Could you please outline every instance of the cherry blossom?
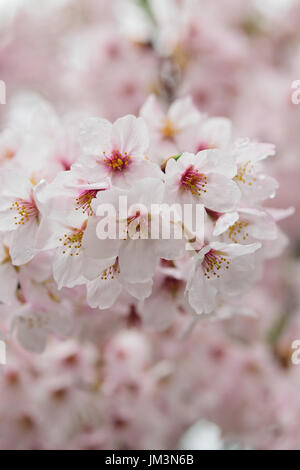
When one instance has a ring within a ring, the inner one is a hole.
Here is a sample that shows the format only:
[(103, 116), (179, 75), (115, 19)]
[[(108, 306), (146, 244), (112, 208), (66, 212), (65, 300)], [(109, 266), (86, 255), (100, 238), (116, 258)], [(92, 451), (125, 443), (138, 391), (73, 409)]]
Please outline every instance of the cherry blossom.
[(3, 232), (10, 232), (10, 255), (15, 265), (19, 265), (24, 264), (34, 257), (36, 250), (35, 244), (40, 218), (40, 213), (37, 199), (37, 195), (43, 185), (43, 182), (35, 186), (21, 171), (15, 170), (5, 170), (1, 173), (2, 195), (0, 211), (1, 215), (0, 230)]
[(97, 176), (98, 182), (109, 177), (114, 185), (125, 188), (130, 187), (137, 178), (150, 177), (159, 177), (160, 172), (158, 168), (146, 159), (146, 154), (149, 144), (149, 138), (147, 128), (142, 118), (137, 118), (133, 116), (128, 116), (118, 119), (114, 124), (102, 119), (91, 118), (83, 124), (81, 134), (81, 140), (82, 154), (79, 160), (79, 164), (83, 174), (87, 171)]
[(167, 163), (166, 168), (166, 174), (167, 196), (168, 200), (173, 200), (183, 203), (197, 203), (202, 204), (207, 208), (212, 210), (225, 212), (231, 210), (238, 204), (240, 197), (240, 192), (236, 184), (232, 179), (235, 174), (235, 166), (234, 161), (220, 150), (203, 150), (197, 154), (183, 153), (178, 159), (170, 158)]
[(262, 246), (258, 243), (246, 245), (234, 244), (226, 244), (219, 242), (212, 242), (203, 248), (195, 257), (193, 264), (193, 268), (187, 284), (187, 291), (189, 302), (198, 314), (205, 313), (211, 313), (215, 308), (217, 304), (217, 300), (219, 296), (229, 297), (233, 295), (237, 295), (244, 292), (251, 282), (251, 276), (253, 281), (255, 280), (255, 265), (252, 254)]
[[(300, 331), (299, 260), (299, 223), (292, 206), (299, 207), (299, 106), (294, 105), (295, 89), (290, 86), (299, 76), (299, 5), (295, 2), (276, 2), (271, 9), (257, 1), (142, 0), (38, 2), (0, 2), (0, 78), (7, 87), (6, 105), (0, 105), (0, 342), (7, 347), (7, 363), (0, 366), (0, 449), (163, 449), (211, 447), (203, 435), (212, 437), (212, 447), (247, 449), (299, 449), (299, 374), (294, 362), (293, 343)], [(200, 213), (200, 224), (193, 223)], [(186, 219), (185, 208), (191, 209)]]

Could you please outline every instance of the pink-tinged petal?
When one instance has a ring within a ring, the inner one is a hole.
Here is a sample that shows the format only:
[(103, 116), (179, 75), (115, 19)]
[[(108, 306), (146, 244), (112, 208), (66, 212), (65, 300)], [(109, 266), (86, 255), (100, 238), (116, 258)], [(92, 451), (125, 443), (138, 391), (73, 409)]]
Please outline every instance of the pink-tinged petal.
[(219, 117), (207, 119), (203, 124), (201, 128), (200, 137), (202, 141), (210, 147), (223, 148), (228, 146), (231, 138), (232, 129), (232, 125), (230, 119)]
[(134, 297), (139, 300), (143, 300), (147, 298), (151, 295), (152, 290), (153, 282), (152, 280), (144, 282), (141, 282), (129, 283), (124, 280), (123, 279), (122, 283), (127, 292)]
[(290, 207), (286, 209), (281, 209), (264, 207), (264, 210), (271, 215), (276, 222), (283, 220), (288, 217), (293, 216), (295, 213), (295, 209), (294, 207)]
[(211, 241), (210, 246), (214, 250), (223, 252), (230, 256), (232, 258), (254, 253), (255, 252), (259, 249), (261, 248), (261, 243), (253, 243), (248, 245), (234, 244), (228, 244), (220, 242), (212, 242)]
[(159, 258), (155, 254), (155, 241), (151, 240), (131, 240), (129, 239), (121, 245), (119, 256), (119, 262), (122, 275), (129, 282), (144, 282), (152, 279)]
[(247, 140), (238, 140), (235, 144), (233, 148), (234, 153), (236, 156), (237, 162), (242, 163), (246, 163), (249, 161), (255, 163), (261, 161), (265, 159), (269, 156), (275, 155), (275, 146), (272, 144), (264, 143), (260, 143), (246, 139)]
[(199, 152), (195, 157), (195, 167), (201, 172), (205, 174), (213, 173), (220, 174), (229, 178), (233, 178), (237, 172), (237, 167), (236, 162), (234, 156), (232, 152), (226, 150), (214, 149), (210, 149)]
[(266, 212), (262, 210), (256, 209), (249, 209), (245, 208), (239, 210), (240, 216), (242, 220), (244, 219), (250, 222), (247, 228), (247, 232), (253, 237), (260, 240), (274, 240), (277, 236), (278, 231), (276, 223), (274, 219)]
[[(148, 178), (155, 178), (159, 180), (163, 179), (164, 175), (159, 166), (149, 161), (145, 160), (138, 160), (133, 162), (128, 172), (124, 172), (124, 182), (122, 187), (126, 188), (130, 188), (136, 184), (138, 180)], [(115, 184), (118, 185), (118, 179), (116, 182)]]
[(160, 130), (160, 129), (165, 118), (165, 113), (162, 111), (160, 103), (155, 95), (151, 95), (146, 101), (142, 107), (140, 111), (140, 115), (152, 129)]
[[(170, 158), (167, 162), (165, 169), (165, 174), (167, 178), (168, 179), (173, 177), (180, 178), (179, 172), (178, 169), (178, 165), (177, 161), (174, 158)], [(180, 157), (181, 158), (182, 158), (184, 154)]]
[(16, 291), (18, 283), (18, 278), (17, 273), (15, 269), (10, 262), (4, 262), (2, 265), (0, 262), (0, 302), (7, 304), (14, 303), (15, 299)]
[(62, 178), (61, 173), (54, 182), (50, 184), (40, 186), (36, 194), (37, 204), (43, 216), (57, 221), (62, 225), (66, 226), (68, 225), (76, 227), (80, 227), (88, 216), (81, 210), (77, 210), (78, 206), (76, 208), (76, 198), (79, 194), (75, 189), (71, 190), (63, 186), (63, 182), (69, 181), (69, 176)]
[(87, 284), (87, 299), (88, 303), (92, 308), (96, 308), (105, 309), (112, 307), (115, 302), (122, 291), (122, 286), (119, 282), (117, 278), (113, 279), (101, 280), (103, 279), (99, 278), (93, 281), (92, 281)]
[(191, 97), (187, 97), (182, 99), (176, 100), (170, 107), (168, 113), (168, 117), (174, 125), (176, 129), (181, 130), (188, 128), (195, 125), (200, 122), (202, 116), (193, 103)]
[(177, 167), (177, 171), (185, 170), (187, 167), (191, 165), (195, 165), (204, 155), (205, 154), (201, 155), (202, 156), (198, 158), (197, 159), (195, 154), (187, 152), (184, 152), (176, 161)]
[(73, 325), (73, 319), (70, 311), (68, 311), (67, 307), (62, 304), (59, 309), (49, 312), (48, 317), (47, 329), (51, 330), (54, 333), (58, 334), (60, 337), (63, 336), (65, 337), (71, 334), (72, 329)]
[(38, 228), (37, 222), (34, 220), (27, 223), (18, 230), (13, 232), (11, 238), (10, 254), (14, 265), (19, 266), (28, 263), (35, 255), (37, 251), (35, 247), (36, 239)]
[(113, 124), (112, 141), (113, 148), (117, 150), (122, 154), (126, 153), (132, 158), (142, 158), (149, 146), (149, 139), (148, 130), (144, 120), (131, 115), (129, 115), (119, 119)]
[(168, 260), (175, 260), (180, 258), (184, 255), (185, 251), (185, 246), (186, 240), (184, 237), (181, 239), (176, 239), (172, 238), (168, 239), (157, 240), (155, 246), (155, 252), (158, 257)]
[(242, 256), (238, 256), (230, 261), (230, 268), (226, 271), (222, 273), (218, 286), (220, 291), (225, 297), (237, 295), (241, 294), (247, 291), (257, 279), (260, 275), (260, 270), (259, 265), (256, 270), (255, 260), (255, 256), (245, 254)]
[(53, 264), (53, 272), (54, 278), (60, 290), (63, 287), (73, 287), (82, 281), (82, 274), (83, 254), (81, 253), (77, 256), (72, 256), (67, 252), (63, 256), (59, 250), (56, 254)]
[(267, 175), (261, 174), (257, 174), (254, 176), (249, 176), (245, 175), (242, 181), (235, 179), (237, 182), (242, 193), (243, 201), (246, 203), (257, 203), (265, 200), (270, 198), (274, 198), (277, 190), (279, 186), (278, 182), (272, 177)]
[[(99, 239), (97, 235), (97, 226), (101, 218), (95, 217), (89, 219), (86, 229), (83, 236), (82, 243), (86, 255), (92, 258), (100, 259), (104, 260), (108, 258), (116, 258), (118, 254), (121, 242), (121, 241), (118, 237), (118, 226), (117, 228), (116, 239), (105, 238), (107, 239)], [(114, 221), (112, 219), (112, 224)]]
[(164, 197), (164, 193), (165, 187), (164, 183), (160, 179), (150, 178), (145, 178), (136, 182), (134, 186), (128, 194), (128, 210), (132, 204), (133, 205), (138, 203), (144, 205), (150, 210), (152, 204), (158, 204), (162, 202)]
[(26, 313), (23, 316), (22, 313), (15, 319), (15, 327), (17, 330), (17, 338), (20, 344), (27, 350), (31, 352), (38, 353), (42, 353), (46, 346), (46, 342), (47, 338), (42, 316)]
[[(26, 200), (30, 195), (32, 185), (30, 181), (24, 172), (14, 169), (3, 170), (0, 174), (1, 194), (1, 201), (7, 199), (11, 201), (15, 200), (17, 198), (21, 198)], [(2, 203), (0, 203), (0, 211), (2, 208)]]
[(60, 238), (63, 237), (66, 232), (66, 227), (59, 222), (53, 219), (47, 217), (43, 217), (39, 225), (36, 236), (36, 249), (41, 250), (50, 250), (55, 248), (61, 245)]
[(217, 303), (217, 291), (216, 287), (212, 283), (205, 280), (202, 269), (198, 267), (193, 273), (188, 282), (187, 287), (187, 291), (189, 303), (194, 310), (198, 314), (206, 314), (211, 313), (215, 310)]
[(215, 224), (215, 227), (213, 233), (214, 236), (218, 236), (222, 234), (228, 230), (228, 228), (235, 224), (235, 222), (237, 222), (239, 218), (239, 216), (238, 212), (233, 212), (222, 215), (218, 218)]
[[(9, 206), (8, 208), (0, 210), (1, 210), (0, 215), (0, 231), (9, 231), (16, 230), (19, 226), (20, 225), (16, 225), (14, 217), (15, 217), (15, 211), (10, 210)], [(9, 201), (7, 204), (5, 203), (8, 207)]]
[(205, 207), (214, 211), (219, 212), (223, 212), (230, 211), (234, 210), (237, 206), (240, 200), (241, 194), (239, 189), (235, 182), (231, 180), (220, 174), (209, 174), (207, 178), (207, 183), (205, 188), (206, 192), (205, 191), (201, 191), (199, 202), (203, 203)]
[(86, 256), (85, 256), (83, 261), (82, 270), (82, 274), (85, 279), (89, 281), (92, 281), (99, 277), (99, 274), (103, 272), (105, 268), (114, 264), (116, 258), (101, 259), (93, 258)]
[(171, 324), (178, 311), (177, 306), (173, 299), (170, 295), (164, 294), (160, 292), (158, 296), (154, 294), (144, 302), (140, 306), (139, 312), (143, 320), (143, 326), (148, 329), (156, 331), (163, 331), (167, 329)]
[[(91, 203), (91, 206), (95, 215), (102, 215), (101, 206), (108, 204), (114, 207), (117, 215), (118, 213), (120, 197), (124, 196), (128, 197), (129, 191), (128, 189), (121, 188), (114, 186), (109, 190), (98, 193)], [(99, 211), (98, 209), (99, 206)]]
[(79, 160), (82, 162), (90, 163), (94, 163), (102, 155), (104, 151), (108, 152), (111, 150), (111, 146), (112, 124), (107, 120), (95, 117), (96, 118), (89, 118), (84, 121), (81, 127), (79, 138), (79, 141), (83, 152)]

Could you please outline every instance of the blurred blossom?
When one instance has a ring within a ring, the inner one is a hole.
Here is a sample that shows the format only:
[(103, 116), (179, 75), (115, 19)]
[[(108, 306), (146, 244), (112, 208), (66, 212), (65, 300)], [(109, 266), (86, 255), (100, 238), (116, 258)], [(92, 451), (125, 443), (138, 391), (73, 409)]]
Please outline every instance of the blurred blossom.
[[(298, 219), (300, 163), (300, 106), (292, 102), (292, 83), (300, 79), (299, 0), (276, 0), (265, 2), (234, 0), (124, 0), (0, 1), (0, 79), (6, 86), (6, 104), (0, 105), (0, 340), (6, 343), (7, 363), (0, 366), (0, 449), (299, 449), (300, 417), (299, 387), (300, 369), (292, 362), (293, 342), (300, 339), (300, 232)], [(150, 207), (152, 203), (186, 205), (203, 207), (204, 217), (200, 233), (182, 218), (166, 220), (164, 213), (158, 215), (164, 227), (179, 224), (184, 240), (145, 238), (152, 215), (136, 206)], [(115, 209), (114, 221), (125, 229), (122, 238), (99, 240), (96, 229), (104, 203)], [(119, 196), (126, 196), (135, 209), (123, 219), (118, 209)]]

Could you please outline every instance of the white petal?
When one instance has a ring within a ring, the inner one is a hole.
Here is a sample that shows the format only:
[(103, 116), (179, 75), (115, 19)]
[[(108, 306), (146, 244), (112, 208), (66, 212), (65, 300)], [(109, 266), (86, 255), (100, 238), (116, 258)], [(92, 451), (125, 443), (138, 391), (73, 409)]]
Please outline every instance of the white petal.
[(188, 299), (191, 306), (197, 314), (208, 313), (212, 313), (216, 307), (217, 303), (217, 290), (215, 286), (210, 281), (205, 281), (201, 265), (194, 273), (192, 278), (188, 284), (187, 288), (188, 294)]
[(208, 144), (213, 147), (220, 148), (224, 148), (229, 144), (231, 136), (232, 128), (232, 124), (230, 120), (226, 118), (218, 117), (210, 118), (206, 120), (203, 124), (201, 128), (200, 137), (203, 142)]
[(109, 151), (111, 147), (111, 141), (112, 125), (109, 121), (95, 117), (96, 118), (89, 118), (84, 121), (81, 127), (79, 138), (80, 143), (83, 151), (83, 155), (80, 161), (84, 161), (85, 157), (93, 156), (100, 157), (104, 151)]
[(154, 129), (155, 129), (159, 130), (165, 118), (165, 113), (162, 111), (161, 106), (156, 96), (151, 94), (142, 107), (140, 111), (140, 116), (146, 121), (148, 125)]
[(222, 234), (227, 231), (228, 228), (235, 224), (235, 222), (239, 219), (239, 215), (238, 212), (232, 212), (223, 215), (219, 217), (215, 225), (215, 227), (213, 233), (214, 236), (218, 236)]
[(35, 247), (36, 241), (36, 237), (38, 229), (37, 220), (33, 220), (27, 222), (17, 230), (12, 233), (10, 251), (11, 258), (14, 265), (19, 266), (27, 263), (33, 258), (37, 251)]
[(13, 266), (8, 262), (0, 265), (0, 302), (8, 304), (13, 303), (15, 299), (15, 296), (18, 283), (18, 278), (17, 273)]
[(229, 244), (218, 242), (211, 242), (209, 246), (213, 249), (218, 251), (222, 251), (224, 252), (232, 258), (254, 253), (255, 252), (262, 247), (261, 243), (255, 243), (247, 245), (235, 244), (236, 243), (230, 244)]
[(59, 249), (56, 254), (53, 265), (53, 272), (54, 278), (58, 285), (59, 290), (63, 287), (74, 287), (79, 281), (82, 275), (83, 254), (81, 253), (77, 256), (71, 256), (68, 252), (63, 255)]
[(233, 181), (220, 174), (209, 174), (206, 187), (206, 194), (203, 190), (200, 196), (200, 200), (206, 208), (219, 212), (224, 212), (234, 210), (239, 202), (241, 194), (237, 184)]
[(174, 124), (175, 128), (179, 128), (181, 130), (196, 125), (199, 121), (200, 123), (201, 115), (193, 103), (191, 97), (187, 97), (182, 99), (176, 100), (171, 106), (168, 113), (168, 116)]
[(153, 282), (151, 279), (150, 281), (144, 282), (129, 283), (123, 281), (123, 285), (129, 293), (131, 295), (136, 298), (140, 300), (144, 300), (145, 299), (151, 295)]
[(127, 240), (121, 247), (119, 255), (119, 262), (122, 275), (130, 282), (144, 282), (152, 279), (158, 261), (158, 257), (155, 254), (154, 244), (152, 240)]
[(89, 305), (94, 308), (106, 309), (112, 307), (114, 303), (122, 291), (122, 287), (117, 278), (113, 280), (103, 280), (99, 278), (94, 281), (89, 282), (87, 285), (87, 300)]
[(122, 153), (127, 152), (132, 158), (136, 157), (140, 158), (144, 156), (146, 151), (149, 146), (149, 137), (147, 127), (144, 120), (131, 115), (129, 115), (119, 119), (113, 124), (112, 143), (114, 147)]

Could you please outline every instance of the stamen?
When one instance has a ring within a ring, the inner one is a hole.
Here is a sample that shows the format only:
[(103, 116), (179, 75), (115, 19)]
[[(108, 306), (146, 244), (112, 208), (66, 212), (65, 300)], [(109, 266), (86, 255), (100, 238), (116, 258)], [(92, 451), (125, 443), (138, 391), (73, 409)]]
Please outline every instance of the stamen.
[(64, 234), (63, 238), (58, 239), (63, 245), (63, 249), (62, 254), (69, 254), (72, 258), (75, 254), (75, 256), (79, 256), (82, 246), (82, 240), (85, 229), (87, 225), (87, 221), (85, 221), (80, 229), (72, 229), (72, 231), (68, 233)]
[(196, 196), (200, 196), (202, 192), (206, 193), (207, 192), (206, 188), (207, 184), (207, 177), (203, 174), (201, 173), (191, 165), (184, 173), (181, 178), (180, 182), (181, 186), (184, 190), (189, 191), (194, 195)]
[(12, 211), (16, 211), (16, 215), (14, 217), (15, 222), (13, 223), (16, 225), (25, 225), (25, 223), (31, 221), (29, 220), (36, 219), (38, 222), (38, 218), (39, 212), (35, 203), (33, 199), (27, 201), (21, 198), (17, 198), (11, 205), (10, 210)]
[(113, 150), (109, 156), (106, 155), (106, 152), (102, 153), (104, 154), (104, 164), (109, 167), (110, 167), (113, 172), (123, 171), (127, 169), (131, 162), (131, 158), (126, 152), (123, 154), (120, 153), (119, 150)]
[(119, 273), (120, 275), (120, 269), (119, 264), (118, 257), (117, 257), (114, 264), (105, 269), (101, 275), (101, 280), (113, 280)]
[(82, 191), (78, 197), (76, 199), (76, 206), (77, 204), (76, 210), (82, 209), (83, 213), (88, 213), (86, 214), (90, 216), (93, 215), (93, 210), (91, 206), (91, 203), (94, 198), (96, 198), (97, 194), (99, 190), (95, 189), (91, 189), (93, 190), (86, 190)]
[(203, 261), (202, 266), (204, 273), (204, 275), (208, 280), (212, 278), (220, 278), (221, 273), (221, 269), (225, 269), (228, 270), (230, 266), (230, 262), (227, 258), (226, 254), (222, 252), (211, 249), (205, 256)]
[(228, 229), (228, 235), (229, 239), (236, 243), (236, 244), (246, 240), (248, 238), (249, 234), (249, 233), (244, 230), (245, 229), (249, 226), (249, 222), (240, 220), (233, 225)]
[(255, 174), (254, 169), (254, 165), (252, 165), (250, 160), (245, 163), (246, 164), (240, 165), (238, 166), (238, 170), (237, 174), (234, 178), (234, 180), (238, 183), (248, 184), (250, 186), (254, 185), (252, 184), (258, 179), (253, 175)]

